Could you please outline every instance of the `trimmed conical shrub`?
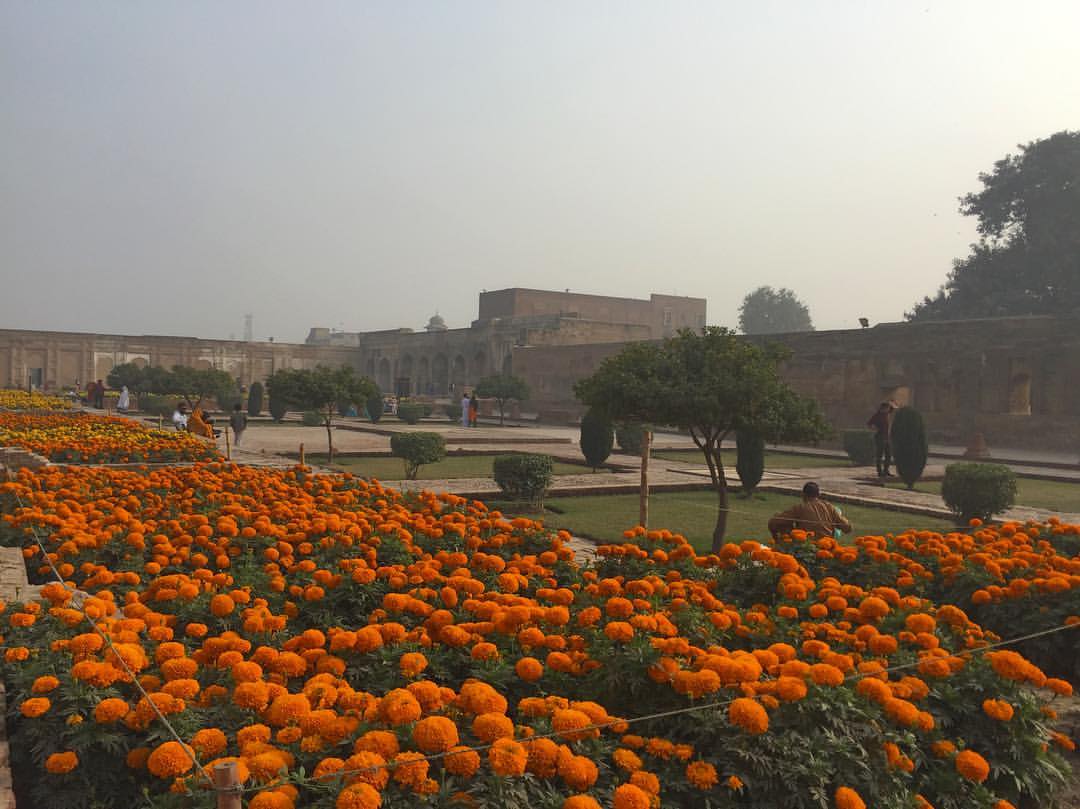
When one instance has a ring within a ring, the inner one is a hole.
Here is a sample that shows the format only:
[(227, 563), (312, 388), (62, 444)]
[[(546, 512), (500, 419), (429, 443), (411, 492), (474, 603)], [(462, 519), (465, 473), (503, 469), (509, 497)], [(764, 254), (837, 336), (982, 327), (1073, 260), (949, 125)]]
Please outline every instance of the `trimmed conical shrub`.
[(580, 429), (580, 446), (586, 462), (594, 471), (605, 462), (610, 455), (614, 444), (614, 427), (611, 421), (593, 409), (589, 409), (582, 418)]
[(891, 443), (892, 457), (899, 476), (905, 483), (909, 489), (913, 489), (925, 469), (928, 455), (928, 444), (922, 415), (912, 407), (902, 407), (895, 414), (891, 430)]
[(736, 470), (739, 477), (744, 495), (751, 494), (763, 477), (764, 467), (765, 443), (763, 436), (753, 431), (745, 430), (737, 432), (736, 439), (737, 453)]

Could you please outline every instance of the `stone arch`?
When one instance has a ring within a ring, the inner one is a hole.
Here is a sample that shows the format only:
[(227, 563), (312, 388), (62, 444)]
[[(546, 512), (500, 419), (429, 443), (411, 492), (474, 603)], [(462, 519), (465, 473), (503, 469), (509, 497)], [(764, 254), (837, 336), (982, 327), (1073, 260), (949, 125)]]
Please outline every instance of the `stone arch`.
[(1008, 414), (1013, 415), (1030, 416), (1032, 411), (1031, 406), (1031, 375), (1026, 372), (1019, 372), (1012, 375), (1009, 380), (1008, 393)]
[(410, 396), (415, 390), (415, 386), (413, 378), (414, 362), (412, 355), (406, 354), (399, 362), (396, 384), (397, 394), (400, 396)]
[(472, 375), (474, 384), (484, 377), (488, 375), (487, 360), (487, 354), (483, 348), (477, 350), (474, 356), (472, 364)]
[(114, 366), (114, 361), (112, 357), (106, 356), (99, 356), (95, 358), (95, 371), (94, 380), (100, 379), (104, 381)]
[(376, 381), (381, 391), (388, 393), (392, 388), (392, 374), (390, 361), (384, 357), (378, 362)]
[(436, 355), (432, 363), (432, 380), (435, 390), (438, 395), (446, 394), (449, 390), (449, 364), (446, 356), (440, 353)]
[(455, 390), (459, 392), (463, 389), (467, 381), (466, 372), (466, 365), (465, 358), (459, 354), (454, 357), (450, 370), (450, 381), (455, 386)]
[(149, 364), (147, 360), (143, 357), (139, 356), (140, 357), (135, 357), (129, 360), (130, 364), (140, 369), (145, 368)]
[(417, 393), (431, 395), (435, 393), (432, 383), (430, 365), (429, 359), (425, 356), (419, 359), (417, 368), (416, 389)]

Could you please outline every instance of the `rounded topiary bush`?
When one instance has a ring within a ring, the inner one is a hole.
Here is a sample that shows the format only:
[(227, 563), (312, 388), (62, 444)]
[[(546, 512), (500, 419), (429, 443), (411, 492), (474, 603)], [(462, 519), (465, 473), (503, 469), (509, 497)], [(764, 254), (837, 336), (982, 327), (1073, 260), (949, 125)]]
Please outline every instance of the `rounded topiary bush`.
[(410, 424), (417, 424), (426, 415), (425, 411), (425, 407), (421, 404), (409, 402), (402, 402), (398, 404), (397, 412), (397, 416), (400, 420)]
[(324, 426), (325, 420), (323, 414), (317, 411), (305, 411), (302, 415), (302, 422), (304, 426)]
[(553, 475), (553, 460), (551, 456), (536, 454), (517, 453), (496, 457), (493, 463), (493, 476), (503, 495), (516, 502), (526, 502), (537, 508), (541, 507), (544, 495), (551, 484)]
[(646, 429), (645, 425), (635, 422), (626, 422), (615, 425), (615, 438), (619, 447), (624, 453), (632, 455), (640, 455), (643, 446)]
[(737, 432), (736, 441), (737, 451), (736, 468), (742, 487), (744, 496), (751, 494), (762, 478), (765, 466), (764, 462), (765, 448), (764, 438), (757, 432), (745, 430)]
[(606, 417), (591, 408), (582, 419), (580, 427), (580, 447), (586, 462), (594, 471), (605, 462), (610, 455), (614, 444), (614, 430), (612, 422)]
[(928, 455), (928, 445), (923, 418), (915, 408), (905, 406), (899, 409), (894, 416), (891, 432), (891, 444), (892, 458), (899, 476), (905, 483), (909, 489), (913, 489), (925, 469)]
[(1005, 511), (1014, 504), (1017, 490), (1016, 477), (1012, 470), (1002, 464), (956, 463), (946, 467), (942, 488), (942, 497), (946, 505), (956, 514), (958, 521), (965, 522), (975, 519), (987, 520), (994, 515)]
[(434, 432), (418, 432), (395, 433), (390, 440), (392, 454), (403, 459), (405, 464), (405, 475), (407, 480), (415, 480), (419, 469), (422, 465), (439, 462), (446, 455), (445, 441), (442, 435)]
[(450, 421), (457, 422), (461, 420), (462, 414), (462, 408), (460, 402), (451, 402), (443, 406), (444, 413)]
[(843, 448), (855, 466), (869, 466), (875, 463), (874, 433), (869, 431), (860, 429), (858, 430), (845, 430), (842, 434)]

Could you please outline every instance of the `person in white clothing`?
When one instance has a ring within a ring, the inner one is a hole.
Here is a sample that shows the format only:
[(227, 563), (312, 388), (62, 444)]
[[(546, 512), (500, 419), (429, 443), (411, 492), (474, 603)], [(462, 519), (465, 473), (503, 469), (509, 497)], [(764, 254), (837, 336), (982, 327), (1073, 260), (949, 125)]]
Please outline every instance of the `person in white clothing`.
[(121, 412), (125, 412), (129, 409), (130, 403), (130, 395), (127, 386), (123, 386), (117, 402), (117, 410)]
[(177, 406), (172, 416), (172, 420), (174, 427), (177, 431), (183, 431), (187, 430), (188, 420), (185, 403), (181, 402)]
[(468, 396), (463, 394), (463, 397), (461, 401), (462, 414), (461, 415), (461, 423), (463, 427), (470, 427), (469, 423), (470, 413), (469, 415), (470, 400)]

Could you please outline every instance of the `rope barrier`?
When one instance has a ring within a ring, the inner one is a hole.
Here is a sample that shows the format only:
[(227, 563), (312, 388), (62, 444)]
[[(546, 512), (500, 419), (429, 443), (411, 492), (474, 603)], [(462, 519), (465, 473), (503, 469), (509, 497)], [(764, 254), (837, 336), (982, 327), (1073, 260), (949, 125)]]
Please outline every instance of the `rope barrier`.
[[(178, 743), (203, 777), (213, 783), (209, 773), (195, 756), (190, 745), (185, 742), (159, 708), (139, 681), (137, 676), (117, 650), (110, 636), (98, 625), (97, 621), (91, 618), (83, 611), (84, 618), (89, 621), (93, 629), (104, 641), (125, 672), (129, 675), (136, 688), (168, 731)], [(70, 594), (72, 602), (81, 610), (84, 605), (85, 599), (80, 590), (69, 587), (53, 561), (38, 533), (35, 525), (32, 522), (28, 524), (35, 541), (59, 584)], [(12, 489), (21, 509), (28, 509), (17, 489)]]
[[(114, 655), (129, 674), (136, 686), (173, 737), (179, 742), (211, 789), (217, 793), (233, 797), (239, 794), (266, 790), (270, 785), (254, 785), (245, 787), (219, 786), (192, 754), (189, 747), (153, 702), (124, 660), (114, 650)], [(574, 734), (603, 730), (617, 726), (627, 726), (655, 720), (727, 707), (742, 697), (693, 705), (627, 718), (612, 718), (610, 722), (595, 723), (571, 730)], [(1080, 627), (1080, 622), (1051, 628), (957, 652), (952, 656), (967, 656), (984, 653), (1033, 639)], [(368, 774), (393, 767), (393, 761), (379, 765), (332, 772), (320, 777), (291, 778), (286, 775), (285, 780), (276, 782), (300, 785), (332, 781), (354, 775)], [(430, 763), (454, 756), (484, 752), (494, 747), (497, 742), (433, 754), (410, 760), (410, 764), (422, 761)], [(917, 660), (888, 667), (869, 673), (853, 673), (846, 676), (840, 684), (918, 667), (922, 661)], [(32, 522), (30, 528), (35, 540), (60, 584), (77, 596), (79, 591), (69, 588), (50, 557)], [(565, 737), (563, 732), (554, 731), (527, 737), (522, 742)], [(95, 629), (113, 650), (112, 639), (92, 621)], [(27, 508), (16, 490), (15, 495), (22, 508)]]

